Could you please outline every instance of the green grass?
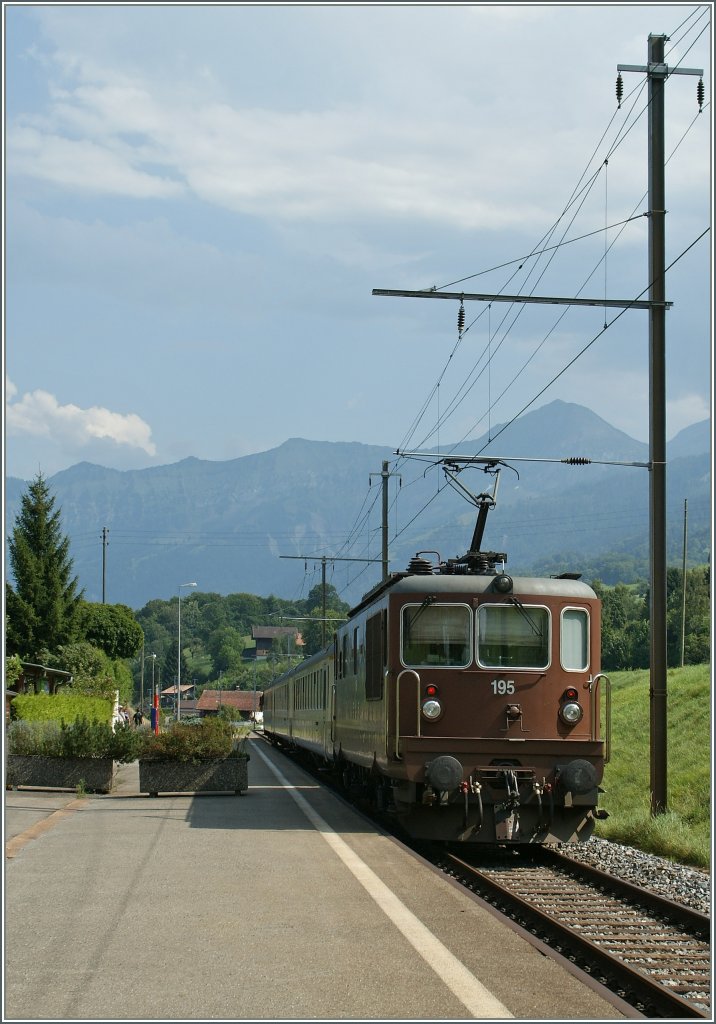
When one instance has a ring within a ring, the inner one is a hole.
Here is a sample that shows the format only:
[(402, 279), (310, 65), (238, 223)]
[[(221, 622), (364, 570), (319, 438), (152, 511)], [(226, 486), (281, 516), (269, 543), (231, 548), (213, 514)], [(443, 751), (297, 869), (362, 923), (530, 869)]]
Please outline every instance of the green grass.
[(652, 818), (650, 804), (650, 703), (648, 670), (612, 673), (612, 746), (610, 763), (606, 766), (600, 803), (611, 817), (598, 823), (596, 832), (599, 836), (683, 863), (705, 868), (710, 867), (711, 762), (710, 665), (701, 665), (668, 670), (667, 682), (667, 813)]

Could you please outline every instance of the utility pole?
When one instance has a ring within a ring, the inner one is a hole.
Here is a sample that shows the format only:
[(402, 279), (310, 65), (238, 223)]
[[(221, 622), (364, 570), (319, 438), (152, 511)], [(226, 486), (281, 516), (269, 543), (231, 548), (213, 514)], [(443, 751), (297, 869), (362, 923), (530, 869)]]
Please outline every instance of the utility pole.
[(326, 566), (327, 562), (333, 563), (338, 561), (347, 562), (355, 562), (374, 563), (381, 560), (376, 559), (330, 556), (323, 555), (319, 556), (311, 556), (303, 555), (289, 556), (281, 555), (280, 558), (291, 559), (298, 559), (306, 561), (311, 560), (315, 561), (320, 559), (322, 568), (322, 646), (325, 647), (326, 641)]
[[(646, 66), (618, 65), (618, 71), (632, 71), (647, 75), (649, 84), (648, 162), (649, 186), (649, 297), (647, 301), (530, 296), (517, 296), (440, 292), (435, 289), (417, 291), (373, 289), (373, 295), (493, 302), (547, 303), (561, 305), (617, 307), (649, 310), (649, 366), (650, 388), (649, 423), (650, 447), (649, 475), (650, 535), (650, 753), (651, 814), (655, 815), (666, 812), (666, 668), (666, 416), (665, 387), (665, 312), (673, 303), (665, 301), (665, 201), (664, 86), (666, 78), (673, 74), (703, 76), (703, 69), (669, 68), (664, 62), (664, 35), (650, 35), (648, 41), (648, 62)], [(703, 86), (700, 82), (697, 95), (700, 108), (703, 100)], [(617, 81), (617, 97), (621, 99), (621, 73)]]
[(667, 811), (667, 663), (666, 526), (666, 416), (665, 333), (665, 174), (664, 89), (666, 78), (673, 74), (703, 75), (702, 69), (670, 68), (664, 63), (664, 46), (667, 36), (650, 34), (648, 38), (648, 62), (646, 66), (618, 65), (617, 96), (620, 90), (621, 70), (648, 75), (648, 127), (649, 323), (649, 367), (650, 389), (649, 424), (650, 454), (649, 492), (650, 524), (650, 772), (651, 812), (654, 817)]
[(681, 641), (680, 664), (683, 668), (685, 657), (685, 632), (686, 610), (686, 582), (687, 560), (687, 499), (684, 499), (683, 545), (682, 570), (682, 604), (681, 627)]
[[(387, 580), (389, 575), (388, 567), (389, 563), (388, 550), (388, 484), (390, 476), (398, 476), (402, 484), (402, 479), (399, 474), (389, 472), (389, 461), (383, 461), (380, 475), (382, 480), (382, 579), (384, 583)], [(379, 474), (369, 474), (369, 487), (372, 483), (372, 478)]]
[(109, 531), (107, 527), (103, 527), (102, 534), (102, 603), (105, 604), (106, 588), (106, 550), (108, 543), (108, 535)]

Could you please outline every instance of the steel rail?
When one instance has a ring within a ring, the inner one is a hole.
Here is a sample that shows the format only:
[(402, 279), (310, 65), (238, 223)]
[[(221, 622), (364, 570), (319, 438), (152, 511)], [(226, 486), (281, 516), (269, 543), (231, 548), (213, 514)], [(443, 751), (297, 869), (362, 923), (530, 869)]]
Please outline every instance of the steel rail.
[(543, 846), (535, 849), (536, 857), (544, 863), (553, 865), (569, 873), (573, 873), (578, 877), (585, 878), (597, 886), (633, 903), (638, 903), (661, 914), (675, 924), (708, 943), (710, 936), (711, 921), (709, 916), (689, 907), (638, 886), (626, 880), (610, 874), (551, 848)]
[[(606, 987), (620, 990), (621, 997), (630, 1003), (644, 1005), (648, 1017), (658, 1016), (677, 1019), (712, 1019), (709, 1011), (703, 1010), (692, 1001), (679, 995), (658, 981), (654, 981), (640, 969), (630, 966), (625, 960), (593, 943), (571, 927), (516, 893), (480, 868), (451, 852), (443, 855), (443, 866), (448, 866), (466, 879), (479, 895), (497, 904), (501, 911), (517, 917), (523, 925), (551, 946), (562, 944), (561, 954), (588, 963), (590, 976), (597, 979), (603, 974)], [(640, 905), (646, 906), (652, 894), (643, 889), (638, 889)], [(579, 862), (570, 860), (570, 868), (578, 869), (582, 866)]]

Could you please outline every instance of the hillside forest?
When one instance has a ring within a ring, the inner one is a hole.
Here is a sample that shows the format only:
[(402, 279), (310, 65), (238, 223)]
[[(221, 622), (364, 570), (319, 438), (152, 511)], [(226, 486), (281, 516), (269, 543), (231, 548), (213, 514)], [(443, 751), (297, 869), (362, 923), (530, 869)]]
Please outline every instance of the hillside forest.
[[(122, 702), (135, 702), (151, 692), (152, 681), (162, 689), (175, 684), (179, 656), (182, 683), (195, 683), (197, 697), (204, 687), (260, 690), (289, 665), (321, 648), (350, 610), (331, 584), (315, 586), (305, 599), (292, 600), (241, 593), (225, 595), (193, 591), (185, 596), (151, 600), (137, 612), (122, 604), (111, 605), (84, 601), (69, 553), (69, 541), (62, 531), (61, 513), (46, 482), (41, 475), (28, 487), (8, 546), (13, 582), (6, 581), (6, 685), (11, 688), (22, 660), (71, 672), (75, 687), (90, 693), (119, 691)], [(602, 669), (608, 671), (643, 669), (649, 665), (649, 592), (646, 583), (604, 585), (596, 575), (590, 582), (602, 602)], [(687, 568), (685, 580), (680, 567), (667, 570), (668, 666), (707, 664), (710, 659), (710, 565)], [(255, 645), (252, 627), (290, 627), (274, 639), (271, 656), (259, 660), (245, 654)], [(181, 653), (178, 649), (179, 600), (181, 604)]]
[[(213, 688), (260, 689), (292, 660), (314, 653), (321, 648), (322, 593), (320, 585), (314, 588), (305, 600), (292, 602), (273, 597), (264, 598), (249, 594), (227, 595), (194, 593), (182, 599), (181, 621), (182, 639), (182, 679), (195, 682), (198, 694), (207, 683)], [(649, 598), (647, 584), (606, 586), (594, 579), (591, 584), (602, 601), (602, 669), (609, 671), (647, 668), (649, 663)], [(699, 566), (686, 572), (684, 651), (683, 664), (701, 664), (710, 661), (710, 569)], [(178, 597), (169, 601), (153, 600), (135, 614), (145, 637), (145, 682), (147, 653), (157, 655), (155, 667), (169, 686), (176, 676)], [(670, 568), (667, 575), (668, 609), (668, 659), (671, 667), (681, 665), (681, 642), (684, 601), (681, 569)], [(264, 662), (247, 661), (242, 652), (254, 646), (251, 629), (258, 626), (295, 626), (304, 644), (297, 646), (290, 634), (274, 640), (275, 652)], [(326, 598), (327, 640), (349, 609), (331, 585), (326, 586)], [(135, 679), (141, 668), (135, 668)]]

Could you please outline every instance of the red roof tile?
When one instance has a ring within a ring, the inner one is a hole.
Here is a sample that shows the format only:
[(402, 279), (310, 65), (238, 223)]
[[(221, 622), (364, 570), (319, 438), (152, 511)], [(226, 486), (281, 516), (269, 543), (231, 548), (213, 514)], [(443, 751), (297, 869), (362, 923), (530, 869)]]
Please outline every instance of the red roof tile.
[[(254, 711), (254, 691), (211, 690), (205, 689), (197, 702), (197, 711), (215, 711), (218, 707), (227, 706), (240, 711)], [(258, 710), (262, 691), (256, 691), (256, 709)]]

